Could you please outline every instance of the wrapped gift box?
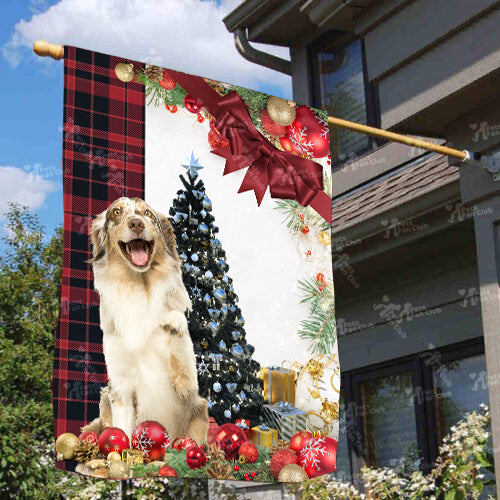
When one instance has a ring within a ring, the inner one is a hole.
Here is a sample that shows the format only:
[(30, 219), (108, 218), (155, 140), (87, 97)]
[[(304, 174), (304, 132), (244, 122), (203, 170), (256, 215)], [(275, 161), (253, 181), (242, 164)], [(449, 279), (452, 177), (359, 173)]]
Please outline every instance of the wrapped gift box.
[(251, 428), (250, 435), (250, 440), (259, 446), (265, 446), (270, 447), (277, 442), (278, 438), (278, 432), (275, 428), (271, 428), (266, 424), (260, 424), (262, 425)]
[(280, 401), (286, 401), (293, 405), (295, 402), (295, 379), (296, 373), (294, 370), (273, 366), (275, 367), (262, 368), (259, 373), (259, 378), (263, 379), (264, 385), (264, 399), (271, 404), (277, 403)]
[(276, 404), (270, 405), (264, 405), (264, 415), (269, 425), (277, 429), (280, 438), (288, 440), (297, 432), (306, 429), (306, 413), (290, 404), (290, 403), (281, 401)]
[(236, 419), (235, 424), (239, 426), (245, 433), (247, 437), (247, 439), (250, 439), (250, 420), (240, 419)]

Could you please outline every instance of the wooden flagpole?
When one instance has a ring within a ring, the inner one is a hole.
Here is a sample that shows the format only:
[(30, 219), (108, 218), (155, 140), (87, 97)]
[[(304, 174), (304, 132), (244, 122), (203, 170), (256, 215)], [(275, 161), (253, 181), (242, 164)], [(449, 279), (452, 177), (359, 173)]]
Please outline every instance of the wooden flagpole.
[[(345, 120), (331, 116), (328, 116), (328, 122), (333, 125), (370, 135), (387, 139), (396, 142), (438, 153), (460, 159), (462, 161), (470, 160), (472, 159), (477, 160), (481, 157), (479, 153), (471, 153), (466, 150), (459, 150), (444, 146), (439, 145), (404, 135), (365, 125)], [(64, 45), (51, 44), (43, 40), (34, 42), (33, 51), (40, 56), (47, 56), (57, 60), (64, 58)]]

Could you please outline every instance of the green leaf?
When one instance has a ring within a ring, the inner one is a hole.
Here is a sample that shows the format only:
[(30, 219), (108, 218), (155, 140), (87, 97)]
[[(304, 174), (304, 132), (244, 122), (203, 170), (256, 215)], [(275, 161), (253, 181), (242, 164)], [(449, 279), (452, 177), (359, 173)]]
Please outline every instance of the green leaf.
[(454, 500), (457, 498), (456, 495), (456, 489), (454, 488), (450, 488), (445, 494), (445, 500)]

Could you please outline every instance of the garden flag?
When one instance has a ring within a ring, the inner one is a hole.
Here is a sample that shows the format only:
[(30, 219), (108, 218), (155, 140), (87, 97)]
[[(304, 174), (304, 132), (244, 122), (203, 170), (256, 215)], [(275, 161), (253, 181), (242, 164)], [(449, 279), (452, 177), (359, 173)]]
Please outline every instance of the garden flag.
[(155, 475), (262, 481), (298, 481), (335, 471), (338, 434), (340, 375), (337, 350), (331, 258), (331, 187), (328, 125), (326, 112), (238, 86), (72, 47), (65, 47), (64, 148), (64, 259), (53, 387), (57, 466), (91, 476), (118, 479)]

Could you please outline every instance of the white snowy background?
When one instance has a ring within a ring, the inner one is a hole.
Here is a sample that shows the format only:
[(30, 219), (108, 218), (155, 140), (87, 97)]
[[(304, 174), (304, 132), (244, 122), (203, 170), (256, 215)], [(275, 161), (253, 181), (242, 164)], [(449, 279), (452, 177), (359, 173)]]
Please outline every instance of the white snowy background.
[[(198, 123), (195, 116), (182, 108), (174, 115), (162, 107), (146, 106), (146, 134), (145, 187), (146, 199), (155, 209), (167, 214), (177, 191), (183, 187), (178, 175), (187, 171), (180, 165), (188, 164), (192, 150), (204, 168), (198, 172), (204, 183), (207, 195), (212, 202), (212, 214), (219, 229), (218, 237), (225, 252), (229, 271), (244, 319), (247, 342), (255, 347), (254, 357), (262, 366), (279, 365), (285, 360), (304, 362), (312, 356), (307, 351), (308, 344), (300, 339), (297, 333), (301, 320), (308, 318), (308, 305), (299, 304), (301, 296), (297, 287), (298, 280), (315, 276), (318, 271), (317, 264), (313, 266), (300, 255), (306, 247), (305, 240), (299, 244), (300, 254), (286, 226), (282, 224), (283, 214), (274, 208), (276, 203), (267, 191), (261, 206), (257, 206), (254, 191), (237, 194), (246, 169), (223, 176), (224, 159), (210, 152), (207, 138), (209, 127), (207, 119), (203, 124)], [(331, 262), (330, 248), (318, 246), (326, 263)], [(328, 279), (331, 275), (331, 266), (327, 265), (320, 268)]]

